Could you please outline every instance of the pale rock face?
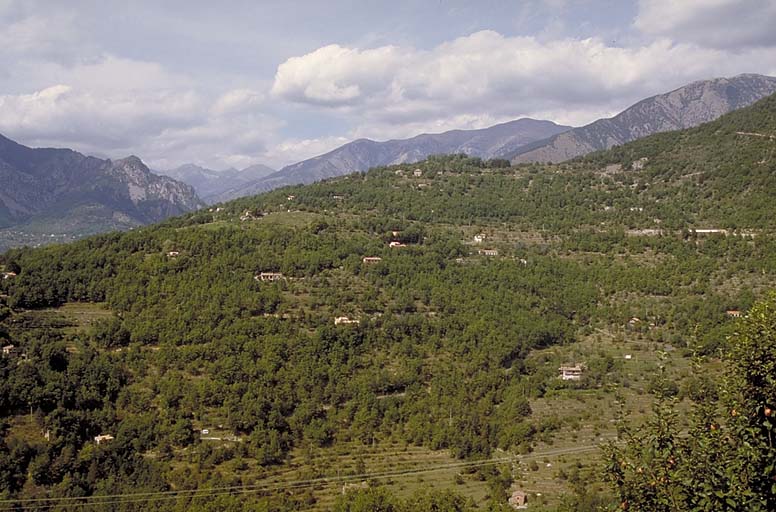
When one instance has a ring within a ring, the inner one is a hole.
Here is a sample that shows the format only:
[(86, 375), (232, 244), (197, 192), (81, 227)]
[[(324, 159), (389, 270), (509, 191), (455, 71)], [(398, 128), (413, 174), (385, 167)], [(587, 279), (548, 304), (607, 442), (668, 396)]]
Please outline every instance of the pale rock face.
[(562, 162), (594, 151), (606, 149), (656, 133), (693, 127), (713, 120), (728, 112), (748, 106), (759, 100), (776, 92), (776, 78), (751, 74), (695, 82), (671, 92), (643, 100), (610, 119), (602, 119), (585, 126), (571, 130), (548, 139), (542, 143), (522, 148), (512, 155), (512, 163), (537, 162)]
[(128, 194), (132, 202), (137, 205), (143, 201), (152, 200), (160, 200), (168, 202), (178, 207), (183, 211), (191, 211), (203, 205), (192, 191), (191, 187), (167, 177), (155, 175), (148, 168), (139, 158), (130, 155), (130, 157), (112, 162), (111, 173), (127, 185)]
[(128, 184), (128, 191), (131, 199), (136, 205), (140, 201), (146, 199), (146, 190), (143, 188), (132, 183)]

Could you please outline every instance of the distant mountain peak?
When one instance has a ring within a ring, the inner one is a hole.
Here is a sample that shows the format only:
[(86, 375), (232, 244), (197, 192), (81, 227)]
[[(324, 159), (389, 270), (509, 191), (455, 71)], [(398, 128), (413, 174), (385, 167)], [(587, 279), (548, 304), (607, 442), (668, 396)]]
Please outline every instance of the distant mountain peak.
[(213, 202), (213, 197), (230, 189), (242, 186), (247, 183), (261, 178), (275, 172), (275, 170), (263, 164), (255, 164), (239, 170), (233, 167), (220, 171), (209, 169), (193, 163), (187, 163), (170, 170), (157, 172), (188, 184), (194, 188), (199, 196), (207, 202)]

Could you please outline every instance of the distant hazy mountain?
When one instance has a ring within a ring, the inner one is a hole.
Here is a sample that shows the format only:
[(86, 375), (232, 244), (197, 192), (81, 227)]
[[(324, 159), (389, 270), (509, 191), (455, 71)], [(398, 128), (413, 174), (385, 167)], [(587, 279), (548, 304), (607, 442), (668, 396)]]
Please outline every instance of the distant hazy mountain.
[(552, 122), (524, 118), (484, 129), (472, 130), (455, 130), (437, 134), (422, 134), (409, 139), (391, 140), (383, 142), (361, 139), (346, 144), (328, 153), (288, 166), (274, 173), (246, 185), (235, 187), (218, 196), (219, 202), (254, 194), (291, 184), (308, 183), (357, 171), (365, 171), (375, 166), (417, 162), (433, 154), (463, 153), (487, 159), (506, 157), (523, 145), (566, 131), (571, 127), (558, 125)]
[(240, 170), (232, 168), (221, 171), (217, 171), (201, 167), (194, 164), (186, 164), (171, 170), (157, 172), (161, 174), (166, 175), (190, 185), (194, 188), (199, 196), (209, 203), (214, 202), (215, 198), (227, 190), (238, 188), (275, 172), (275, 170), (267, 166), (259, 164)]
[[(196, 209), (204, 204), (189, 185), (151, 173), (139, 158), (133, 156), (114, 161), (90, 157), (68, 149), (33, 149), (19, 144), (0, 135), (0, 228), (6, 228), (0, 236), (0, 248), (15, 244), (7, 242), (10, 232), (55, 235), (75, 237), (115, 229), (123, 229), (155, 222)], [(35, 236), (27, 240), (35, 243)]]
[(611, 119), (601, 119), (587, 125), (553, 136), (547, 140), (528, 145), (514, 152), (511, 156), (514, 163), (527, 162), (560, 162), (598, 150), (606, 149), (656, 133), (693, 127), (713, 120), (728, 112), (750, 105), (760, 99), (776, 92), (776, 78), (753, 74), (745, 74), (730, 78), (721, 78), (695, 82), (665, 94), (658, 95), (638, 102)]

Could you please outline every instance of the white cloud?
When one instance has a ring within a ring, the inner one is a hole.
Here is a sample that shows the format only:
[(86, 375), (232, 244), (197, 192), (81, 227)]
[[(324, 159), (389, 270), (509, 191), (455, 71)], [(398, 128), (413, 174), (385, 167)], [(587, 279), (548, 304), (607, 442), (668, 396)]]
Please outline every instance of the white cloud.
[(150, 91), (140, 94), (136, 91), (108, 94), (104, 91), (87, 90), (64, 84), (58, 84), (29, 94), (0, 96), (0, 132), (10, 133), (27, 141), (56, 142), (85, 148), (91, 146), (102, 151), (124, 148), (132, 141), (138, 142), (170, 126), (193, 123), (202, 100), (192, 91)]
[(235, 89), (222, 94), (211, 108), (211, 112), (218, 115), (249, 110), (254, 109), (261, 106), (264, 100), (264, 95), (259, 91), (248, 89)]
[[(638, 13), (632, 24), (622, 23), (618, 47), (596, 26), (587, 32), (572, 29), (578, 3), (561, 0), (536, 0), (502, 10), (526, 19), (513, 27), (537, 26), (533, 36), (507, 36), (488, 30), (457, 38), (462, 31), (492, 24), (469, 8), (471, 23), (422, 31), (417, 18), (396, 26), (368, 25), (375, 37), (363, 37), (339, 29), (356, 18), (339, 19), (328, 29), (266, 50), (232, 44), (233, 28), (202, 18), (202, 12), (183, 13), (163, 7), (129, 6), (121, 11), (126, 23), (106, 29), (103, 12), (92, 3), (63, 3), (0, 0), (0, 133), (30, 145), (65, 146), (89, 153), (120, 157), (134, 152), (159, 169), (191, 161), (215, 168), (263, 163), (279, 166), (323, 153), (353, 138), (389, 139), (459, 128), (480, 128), (523, 116), (577, 125), (617, 112), (639, 99), (675, 88), (693, 80), (751, 72), (776, 74), (776, 0), (638, 0)], [(322, 47), (277, 64), (278, 54), (310, 43)], [(333, 37), (351, 41), (391, 41), (372, 46), (345, 43), (322, 45)], [(598, 33), (598, 38), (580, 39), (567, 36), (578, 33)], [(335, 4), (327, 7), (349, 13), (355, 8)], [(212, 49), (211, 59), (200, 59), (202, 48)], [(409, 1), (402, 8), (411, 14), (415, 8)], [(304, 126), (303, 136), (294, 135), (296, 126)]]
[(738, 48), (756, 46), (776, 46), (776, 0), (640, 0), (638, 13), (634, 25), (639, 30), (649, 35), (669, 37), (676, 41), (690, 42), (718, 48)]
[(191, 78), (171, 73), (158, 63), (132, 60), (106, 55), (69, 66), (51, 62), (40, 63), (37, 69), (53, 83), (41, 89), (17, 94), (0, 94), (0, 132), (30, 146), (50, 146), (69, 147), (85, 153), (117, 158), (132, 154), (140, 155), (152, 168), (171, 168), (190, 160), (217, 168), (225, 166), (263, 162), (267, 145), (282, 124), (261, 112), (263, 93), (249, 89), (233, 89), (213, 98), (199, 89)]
[[(73, 15), (62, 14), (56, 19), (43, 16), (27, 16), (9, 20), (0, 19), (0, 23), (4, 25), (0, 33), (0, 46), (6, 54), (23, 54), (27, 56), (54, 53), (61, 53), (63, 46), (70, 47), (77, 36), (72, 24)], [(6, 3), (5, 7), (0, 3), (0, 16), (12, 12), (12, 3)]]
[(438, 45), (429, 51), (391, 46), (365, 50), (328, 46), (302, 56), (290, 59), (279, 66), (272, 90), (273, 94), (287, 101), (333, 112), (359, 123), (359, 133), (380, 132), (392, 125), (450, 126), (458, 118), (502, 119), (523, 116), (539, 117), (554, 112), (556, 122), (575, 124), (591, 121), (602, 114), (617, 111), (646, 96), (666, 91), (694, 80), (762, 70), (762, 62), (776, 62), (776, 50), (769, 48), (752, 48), (732, 54), (723, 50), (676, 43), (664, 38), (636, 48), (610, 46), (600, 39), (561, 39), (544, 42), (532, 37), (507, 37), (492, 31), (482, 31)]
[(350, 137), (336, 136), (306, 139), (288, 139), (281, 141), (269, 148), (265, 155), (268, 162), (276, 168), (278, 168), (285, 164), (291, 163), (307, 159), (330, 151), (352, 140)]
[(273, 94), (295, 101), (331, 106), (345, 106), (364, 99), (385, 87), (386, 82), (390, 82), (398, 67), (401, 67), (404, 55), (394, 46), (386, 46), (369, 50), (360, 50), (344, 48), (338, 45), (328, 45), (301, 57), (292, 57), (278, 67), (272, 90)]

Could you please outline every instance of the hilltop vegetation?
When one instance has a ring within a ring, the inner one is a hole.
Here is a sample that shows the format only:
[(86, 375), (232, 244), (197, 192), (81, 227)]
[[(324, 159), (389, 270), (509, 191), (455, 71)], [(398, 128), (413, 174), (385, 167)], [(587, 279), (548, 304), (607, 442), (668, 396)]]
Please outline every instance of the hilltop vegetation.
[[(326, 182), (243, 199), (127, 233), (102, 235), (69, 245), (8, 251), (0, 259), (5, 271), (17, 274), (0, 281), (0, 339), (19, 348), (19, 355), (0, 359), (0, 407), (4, 428), (0, 448), (0, 487), (6, 500), (255, 486), (252, 493), (194, 496), (151, 494), (160, 509), (296, 510), (331, 507), (363, 511), (366, 503), (385, 502), (384, 510), (432, 510), (435, 502), (450, 510), (506, 506), (506, 491), (514, 479), (535, 493), (545, 488), (529, 472), (485, 463), (460, 474), (449, 488), (482, 482), (483, 494), (473, 501), (437, 488), (431, 494), (396, 497), (382, 489), (349, 493), (336, 502), (325, 484), (296, 491), (279, 483), (282, 475), (298, 469), (298, 480), (343, 476), (340, 468), (320, 463), (319, 456), (345, 449), (355, 458), (347, 477), (370, 474), (359, 454), (396, 444), (446, 452), (468, 462), (528, 453), (587, 431), (594, 441), (614, 429), (606, 400), (616, 392), (637, 421), (643, 420), (645, 394), (658, 391), (681, 402), (707, 397), (734, 324), (726, 310), (746, 310), (772, 286), (776, 270), (773, 205), (776, 140), (737, 133), (776, 134), (776, 98), (692, 130), (663, 134), (560, 166), (524, 165), (457, 156), (434, 157), (411, 167), (384, 167)], [(602, 492), (595, 499), (583, 491), (600, 480), (591, 461), (564, 466), (559, 465), (545, 509), (584, 510), (615, 496)], [(52, 309), (69, 303), (105, 304), (82, 323)], [(558, 365), (579, 362), (587, 366), (579, 383), (558, 380)], [(670, 384), (656, 380), (659, 350), (671, 352)], [(573, 417), (551, 404), (577, 402), (585, 412)], [(691, 355), (699, 356), (707, 374), (693, 374), (689, 368)], [(256, 279), (261, 272), (283, 273), (276, 282)], [(115, 506), (133, 511), (149, 504), (128, 501)], [(108, 433), (116, 439), (96, 446), (94, 436)], [(697, 232), (702, 228), (728, 229), (727, 234)], [(359, 323), (334, 322), (340, 316)]]

